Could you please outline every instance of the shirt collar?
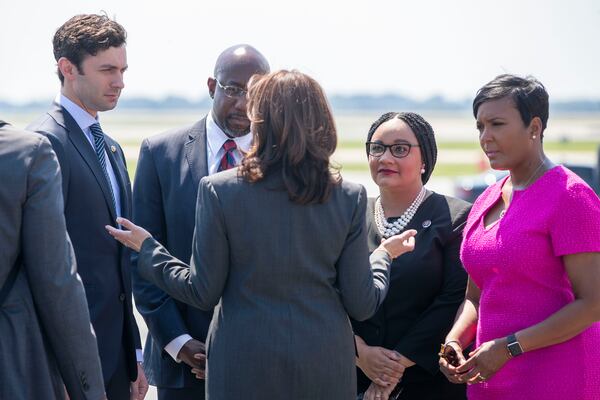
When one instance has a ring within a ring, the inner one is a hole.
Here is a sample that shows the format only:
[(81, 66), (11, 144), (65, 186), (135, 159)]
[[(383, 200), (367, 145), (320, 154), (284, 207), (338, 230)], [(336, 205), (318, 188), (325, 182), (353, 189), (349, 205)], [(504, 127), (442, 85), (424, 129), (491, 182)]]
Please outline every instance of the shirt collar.
[(231, 138), (224, 133), (214, 120), (212, 114), (212, 109), (208, 114), (206, 120), (207, 144), (213, 154), (217, 154), (227, 139), (232, 139), (234, 140), (239, 150), (245, 153), (249, 151), (252, 143), (252, 134), (247, 134), (240, 137)]
[(75, 121), (82, 130), (86, 130), (92, 125), (100, 121), (96, 118), (92, 117), (88, 112), (84, 110), (78, 105), (65, 96), (61, 93), (59, 93), (55, 100), (58, 104), (65, 108)]

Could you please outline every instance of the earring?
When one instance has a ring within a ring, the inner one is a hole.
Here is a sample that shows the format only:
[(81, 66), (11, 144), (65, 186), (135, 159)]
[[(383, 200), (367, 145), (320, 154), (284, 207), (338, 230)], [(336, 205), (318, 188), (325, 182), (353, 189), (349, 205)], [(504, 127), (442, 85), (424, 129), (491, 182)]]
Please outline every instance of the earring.
[(422, 173), (420, 174), (424, 174), (425, 173), (425, 169), (423, 167), (420, 172)]
[(536, 137), (536, 135), (534, 135), (533, 134), (532, 139), (535, 139)]

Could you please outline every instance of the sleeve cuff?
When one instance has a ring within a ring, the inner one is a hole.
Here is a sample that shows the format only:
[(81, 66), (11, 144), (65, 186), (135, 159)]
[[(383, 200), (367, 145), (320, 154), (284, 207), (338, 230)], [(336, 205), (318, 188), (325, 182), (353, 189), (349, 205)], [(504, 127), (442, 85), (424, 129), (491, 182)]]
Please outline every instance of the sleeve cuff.
[(188, 341), (193, 338), (188, 334), (184, 334), (177, 337), (171, 341), (166, 345), (164, 349), (178, 364), (181, 360), (177, 357), (181, 349)]
[(142, 349), (136, 349), (136, 358), (138, 363), (142, 363), (143, 361), (143, 353)]

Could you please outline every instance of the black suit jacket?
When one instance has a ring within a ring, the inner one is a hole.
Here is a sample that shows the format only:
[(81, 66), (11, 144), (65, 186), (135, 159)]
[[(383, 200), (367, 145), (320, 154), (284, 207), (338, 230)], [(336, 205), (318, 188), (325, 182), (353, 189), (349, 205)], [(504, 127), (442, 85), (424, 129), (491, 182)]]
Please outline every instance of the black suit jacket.
[[(190, 262), (195, 221), (196, 199), (200, 179), (208, 174), (206, 154), (206, 118), (190, 126), (173, 130), (144, 140), (141, 147), (134, 184), (134, 222), (146, 229), (175, 256), (186, 263)], [(150, 328), (144, 352), (144, 368), (150, 383), (159, 387), (182, 388), (196, 388), (203, 395), (204, 381), (197, 380), (185, 363), (176, 363), (163, 348), (173, 339), (185, 333), (204, 343), (213, 311), (202, 311), (174, 299), (154, 285), (140, 277), (134, 267), (133, 281), (136, 306)], [(132, 256), (133, 262), (137, 264), (137, 252)]]
[[(353, 321), (355, 333), (363, 338), (368, 345), (393, 349), (417, 363), (405, 371), (402, 381), (405, 386), (415, 385), (426, 390), (428, 394), (419, 394), (417, 390), (413, 397), (426, 399), (438, 388), (440, 392), (448, 392), (448, 382), (439, 371), (437, 354), (440, 346), (451, 327), (457, 310), (464, 298), (467, 276), (459, 257), (462, 233), (471, 205), (461, 200), (431, 192), (421, 205), (406, 229), (417, 229), (415, 250), (395, 259), (391, 267), (389, 292), (381, 307), (373, 317), (364, 322)], [(381, 238), (374, 221), (374, 199), (370, 199), (367, 208), (368, 241), (371, 252), (380, 245)], [(358, 385), (361, 392), (367, 389), (370, 381), (358, 368)], [(464, 398), (464, 389), (456, 395), (448, 393), (443, 399)], [(405, 393), (415, 392), (407, 386)]]
[[(109, 187), (94, 149), (71, 115), (57, 103), (53, 108), (27, 127), (48, 137), (58, 158), (61, 170), (67, 229), (73, 244), (79, 272), (85, 288), (92, 323), (96, 333), (105, 383), (109, 381), (116, 369), (121, 346), (125, 352), (130, 381), (137, 378), (136, 348), (141, 348), (139, 333), (133, 314), (131, 290), (130, 264), (130, 252), (111, 237), (105, 230), (105, 225), (115, 225), (116, 216)], [(119, 183), (122, 217), (131, 218), (131, 190), (123, 152), (117, 142), (106, 135), (106, 153)]]

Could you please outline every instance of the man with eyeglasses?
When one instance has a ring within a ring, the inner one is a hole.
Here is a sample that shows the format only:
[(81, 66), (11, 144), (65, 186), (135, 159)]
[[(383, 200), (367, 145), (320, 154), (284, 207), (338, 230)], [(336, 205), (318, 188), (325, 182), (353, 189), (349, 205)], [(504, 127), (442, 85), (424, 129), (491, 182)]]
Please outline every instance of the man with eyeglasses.
[[(228, 48), (219, 55), (214, 70), (214, 76), (207, 79), (208, 92), (213, 101), (212, 109), (205, 117), (193, 125), (163, 133), (143, 141), (137, 166), (133, 197), (135, 223), (145, 228), (177, 258), (189, 263), (194, 229), (197, 191), (201, 177), (222, 171), (237, 165), (251, 145), (250, 124), (246, 112), (248, 80), (255, 74), (267, 74), (270, 68), (266, 58), (252, 46), (242, 44)], [(144, 365), (150, 384), (157, 386), (159, 400), (180, 399), (204, 399), (205, 340), (213, 312), (203, 312), (172, 298), (134, 272), (133, 276), (135, 304), (147, 323), (149, 331), (144, 353)]]

